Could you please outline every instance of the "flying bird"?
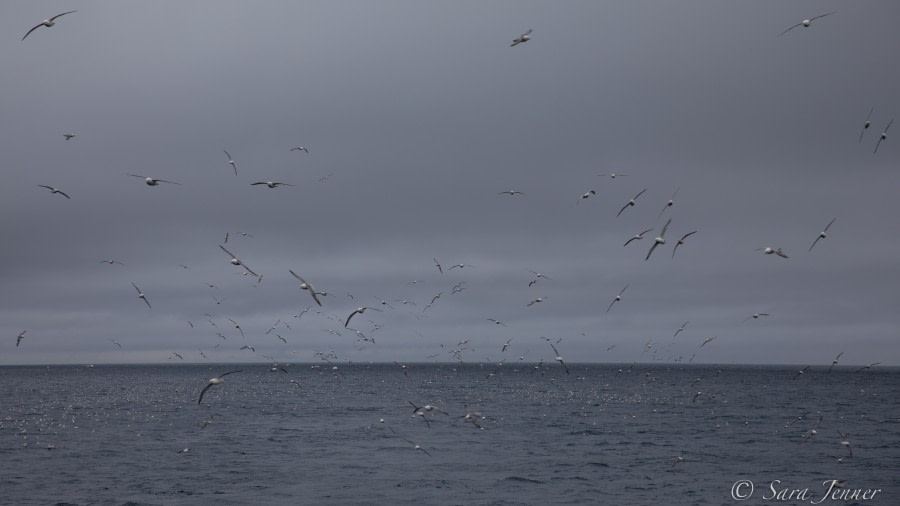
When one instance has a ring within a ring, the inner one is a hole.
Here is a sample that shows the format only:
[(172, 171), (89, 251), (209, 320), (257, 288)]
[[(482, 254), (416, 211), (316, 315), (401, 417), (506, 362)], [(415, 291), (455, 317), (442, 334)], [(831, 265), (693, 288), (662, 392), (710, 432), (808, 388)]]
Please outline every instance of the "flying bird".
[(157, 186), (160, 182), (179, 185), (181, 184), (176, 182), (171, 181), (142, 176), (133, 174), (128, 174), (126, 175), (139, 178), (144, 179), (146, 184), (150, 186)]
[(874, 110), (874, 105), (870, 110), (869, 114), (868, 114), (865, 122), (861, 130), (858, 143), (861, 143), (861, 141), (865, 132), (870, 126), (870, 119), (871, 115)]
[(433, 258), (435, 265), (441, 274), (443, 274), (442, 266), (441, 265), (439, 261), (435, 258)]
[(811, 251), (818, 241), (827, 237), (827, 232), (830, 227), (834, 222), (837, 219), (835, 218), (829, 222), (823, 230), (822, 230), (814, 241), (809, 249), (809, 253)]
[(51, 27), (55, 25), (55, 20), (60, 17), (78, 11), (72, 10), (74, 11), (67, 11), (44, 20), (40, 23), (36, 25), (32, 28), (23, 36), (21, 40), (23, 40), (30, 34), (35, 30), (42, 26)]
[(636, 199), (640, 197), (647, 189), (645, 188), (627, 202), (620, 210), (617, 214), (617, 218), (626, 208), (635, 206), (636, 203)]
[(303, 151), (309, 154), (309, 152), (307, 148), (302, 146), (296, 146), (298, 147), (291, 148), (290, 151)]
[(523, 192), (514, 190), (506, 190), (508, 191), (504, 191), (498, 192), (498, 196), (499, 195), (507, 194), (511, 196), (520, 195), (524, 196), (527, 195)]
[(537, 297), (527, 304), (527, 306), (531, 306), (537, 303), (543, 302), (544, 301), (546, 297)]
[(501, 349), (501, 353), (505, 352), (508, 348), (510, 345), (512, 338), (509, 338), (504, 344)]
[[(493, 318), (487, 318), (487, 320), (492, 322), (497, 325), (500, 325), (505, 327), (505, 324), (498, 320)], [(504, 350), (505, 352), (505, 347)], [(507, 344), (508, 346), (508, 343)]]
[(686, 321), (680, 327), (680, 328), (676, 330), (675, 334), (673, 335), (673, 339), (681, 332), (685, 329), (686, 325), (690, 322)]
[(290, 273), (301, 282), (300, 287), (301, 289), (309, 291), (314, 301), (320, 306), (322, 305), (317, 296), (317, 293), (312, 285), (304, 280), (304, 279), (289, 269)]
[(374, 310), (377, 311), (382, 312), (382, 310), (376, 308), (366, 307), (359, 307), (350, 314), (347, 318), (345, 322), (345, 328), (347, 328), (349, 324), (349, 322), (352, 318), (354, 315), (363, 313), (368, 309)]
[(123, 263), (116, 260), (108, 259), (110, 260), (101, 260), (98, 262), (102, 263), (106, 263), (111, 265), (115, 264), (124, 265)]
[(227, 254), (232, 257), (230, 261), (233, 265), (238, 266), (242, 266), (251, 274), (257, 277), (260, 276), (253, 271), (233, 254), (226, 249), (221, 245), (218, 246)]
[(677, 241), (673, 249), (672, 256), (673, 259), (675, 255), (675, 253), (677, 250), (678, 246), (683, 245), (685, 240), (690, 236), (698, 232), (696, 230), (686, 234), (680, 239)]
[(781, 248), (764, 247), (766, 248), (756, 248), (757, 251), (763, 251), (767, 255), (775, 254), (783, 258), (790, 258), (785, 254), (783, 253)]
[(835, 365), (837, 365), (838, 361), (843, 354), (843, 352), (840, 352), (834, 359), (830, 367), (828, 372), (830, 373)]
[[(232, 322), (235, 327), (235, 328), (239, 330), (242, 336), (243, 339), (244, 335), (244, 334), (242, 329), (238, 323), (232, 319), (228, 317), (225, 318)], [(245, 348), (240, 348), (243, 349)]]
[(20, 343), (24, 337), (27, 332), (27, 330), (23, 330), (20, 334), (18, 334), (16, 342), (16, 346), (17, 348), (20, 344)]
[(251, 185), (265, 185), (269, 188), (276, 188), (279, 186), (295, 186), (292, 184), (269, 181), (265, 181), (263, 182), (259, 182), (251, 183)]
[(149, 302), (145, 296), (135, 283), (131, 282), (131, 283), (137, 291), (138, 295), (138, 298), (144, 301), (148, 306), (148, 307), (152, 309), (152, 308)]
[(121, 344), (117, 341), (113, 339), (110, 339), (113, 344), (115, 344), (118, 348), (122, 348)]
[(54, 187), (45, 185), (36, 185), (50, 190), (51, 194), (59, 194), (69, 199), (71, 198), (67, 194), (60, 190)]
[(649, 259), (655, 249), (658, 245), (665, 244), (664, 236), (668, 227), (671, 222), (671, 217), (663, 227), (659, 236), (655, 238), (654, 242), (645, 258), (645, 261)]
[(236, 177), (237, 175), (236, 164), (232, 157), (231, 156), (227, 151), (228, 150), (223, 150), (227, 156), (228, 158), (228, 164), (231, 165), (234, 170), (234, 173)]
[(604, 177), (608, 177), (611, 179), (615, 179), (616, 177), (623, 176), (628, 176), (628, 174), (614, 173), (606, 173), (602, 174), (598, 174), (597, 176)]
[(555, 360), (561, 364), (564, 368), (567, 374), (570, 374), (570, 372), (562, 357), (561, 357), (559, 353), (553, 344), (548, 341), (549, 346), (550, 345), (554, 352), (556, 356), (555, 355)]
[(626, 246), (633, 241), (643, 239), (643, 235), (653, 230), (653, 228), (642, 231), (628, 240), (624, 243), (623, 247)]
[(224, 376), (235, 373), (244, 372), (240, 370), (231, 371), (224, 373), (209, 380), (208, 384), (204, 388), (201, 392), (198, 401), (198, 405), (201, 403), (204, 395), (208, 389), (215, 385), (218, 385), (224, 383)]
[(592, 190), (591, 190), (579, 196), (579, 200), (575, 201), (577, 206), (580, 202), (580, 201), (591, 197), (592, 196), (596, 194), (596, 191)]
[(674, 198), (677, 196), (679, 189), (676, 189), (675, 193), (673, 195), (668, 201), (659, 213), (658, 218), (661, 218), (662, 214), (666, 211), (665, 210), (673, 206), (674, 204)]
[(698, 347), (701, 348), (707, 344), (717, 338), (715, 336), (713, 337), (708, 338)]
[(785, 34), (791, 30), (797, 27), (803, 26), (804, 27), (809, 27), (812, 21), (828, 16), (836, 12), (831, 12), (824, 14), (820, 15), (807, 19), (805, 19), (799, 23), (793, 25), (785, 30), (778, 35), (781, 36)]
[(797, 374), (792, 378), (795, 380), (806, 373), (806, 371), (812, 366), (807, 365), (797, 372)]
[(892, 118), (891, 120), (885, 128), (877, 141), (875, 149), (873, 153), (877, 153), (878, 148), (881, 142), (885, 140), (887, 137), (887, 132), (892, 124), (894, 120)]
[(841, 441), (840, 442), (842, 446), (846, 447), (849, 453), (849, 458), (853, 459), (852, 458), (852, 451), (850, 443), (848, 438), (841, 432), (836, 428), (835, 429), (836, 431), (840, 437)]
[(515, 39), (513, 41), (510, 47), (513, 47), (521, 43), (527, 42), (530, 38), (530, 34), (532, 33), (532, 29), (529, 29), (529, 30)]
[(860, 368), (853, 372), (860, 372), (864, 370), (872, 368), (872, 367), (880, 364), (880, 362), (876, 362), (864, 366)]
[(743, 320), (742, 322), (744, 322), (752, 318), (753, 319), (757, 319), (762, 316), (770, 316), (769, 314), (765, 313), (754, 313)]
[(76, 136), (76, 134), (72, 133), (65, 133), (64, 136), (66, 141), (67, 141)]
[(616, 302), (620, 301), (624, 292), (628, 287), (630, 285), (626, 285), (612, 301), (609, 306), (606, 312), (609, 312), (612, 307)]

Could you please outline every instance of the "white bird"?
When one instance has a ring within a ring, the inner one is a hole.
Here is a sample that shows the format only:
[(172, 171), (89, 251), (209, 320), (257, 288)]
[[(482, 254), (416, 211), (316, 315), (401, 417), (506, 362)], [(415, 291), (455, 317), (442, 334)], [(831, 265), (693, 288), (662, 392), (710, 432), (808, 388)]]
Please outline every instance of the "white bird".
[(880, 363), (881, 362), (876, 362), (874, 363), (868, 364), (856, 370), (855, 372), (860, 372), (864, 370), (869, 369), (876, 365), (879, 365)]
[(544, 301), (546, 297), (537, 297), (527, 304), (527, 306), (531, 306), (537, 303), (543, 302)]
[(876, 145), (875, 149), (873, 153), (877, 153), (877, 150), (881, 142), (887, 138), (887, 132), (892, 124), (894, 120), (892, 119), (888, 124), (883, 131), (876, 144)]
[[(498, 320), (493, 318), (487, 318), (487, 320), (492, 322), (497, 325), (500, 325), (505, 327), (505, 324)], [(508, 343), (507, 344), (508, 346)], [(505, 351), (505, 348), (504, 349)]]
[(616, 302), (620, 301), (624, 292), (628, 287), (630, 285), (626, 285), (612, 301), (609, 306), (607, 310), (607, 312), (609, 312), (611, 308)]
[[(228, 317), (225, 318), (232, 322), (235, 327), (235, 328), (239, 330), (242, 336), (243, 339), (244, 335), (244, 334), (242, 329), (238, 323), (232, 319)], [(243, 349), (245, 348), (240, 348)]]
[(770, 316), (769, 314), (765, 313), (754, 313), (743, 320), (743, 322), (744, 322), (752, 318), (753, 319), (757, 319), (762, 316)]
[(809, 27), (814, 20), (828, 16), (836, 12), (831, 12), (824, 14), (820, 15), (807, 19), (805, 19), (799, 23), (793, 25), (779, 34), (781, 36), (793, 29), (801, 26), (805, 27)]
[(223, 150), (229, 159), (227, 163), (233, 167), (235, 176), (237, 176), (236, 164), (232, 157), (231, 156), (227, 151), (228, 150)]
[(366, 307), (359, 307), (350, 314), (347, 318), (345, 322), (345, 328), (347, 328), (349, 324), (350, 318), (351, 320), (354, 315), (363, 313), (368, 309), (369, 309), (377, 311), (382, 312), (382, 310), (376, 308)]
[(678, 333), (682, 332), (685, 329), (686, 325), (690, 322), (686, 321), (681, 325), (679, 329), (677, 329), (673, 336), (673, 340), (676, 336), (677, 338)]
[[(807, 365), (798, 371), (796, 375), (792, 378), (795, 380), (806, 373), (806, 372), (811, 366)], [(815, 430), (812, 430), (812, 434), (815, 434)], [(820, 423), (821, 421), (821, 417), (819, 421)]]
[(675, 255), (675, 253), (677, 250), (678, 246), (683, 245), (685, 240), (690, 236), (698, 232), (696, 230), (686, 234), (680, 239), (677, 241), (673, 249), (672, 256), (673, 259)]
[(521, 43), (527, 42), (530, 38), (530, 34), (531, 34), (533, 30), (529, 28), (529, 30), (515, 39), (513, 41), (510, 47), (513, 47)]
[(684, 453), (682, 449), (679, 455), (674, 457), (673, 460), (673, 467), (679, 463), (680, 462), (684, 462), (684, 456), (683, 458)]
[(316, 303), (320, 306), (322, 305), (317, 296), (317, 293), (312, 285), (306, 281), (301, 277), (289, 269), (290, 273), (301, 282), (300, 288), (309, 291), (312, 297)]
[(838, 361), (843, 354), (843, 352), (840, 352), (834, 359), (830, 367), (828, 372), (830, 373), (835, 365), (837, 365)]
[(830, 227), (834, 222), (837, 219), (835, 218), (828, 223), (824, 229), (825, 230), (822, 230), (814, 241), (809, 249), (809, 253), (811, 251), (818, 241), (827, 237), (827, 232)]
[(302, 146), (296, 146), (298, 147), (291, 148), (290, 151), (295, 151), (295, 150), (299, 151), (303, 151), (309, 154), (309, 153), (308, 149)]
[(60, 14), (54, 16), (48, 19), (43, 20), (42, 22), (36, 25), (32, 28), (25, 34), (21, 40), (23, 40), (36, 29), (42, 26), (51, 27), (55, 25), (55, 20), (60, 17), (71, 13), (78, 12), (74, 10), (72, 11), (64, 12)]
[(640, 197), (647, 189), (646, 188), (642, 190), (625, 204), (616, 215), (618, 217), (626, 208), (630, 207), (635, 206), (636, 202), (636, 199)]
[(140, 289), (139, 289), (135, 283), (131, 282), (131, 283), (137, 291), (138, 295), (138, 298), (142, 300), (152, 309), (152, 307), (147, 299)]
[(676, 189), (675, 193), (673, 195), (668, 201), (660, 212), (657, 218), (661, 218), (662, 214), (666, 211), (665, 210), (673, 206), (674, 204), (674, 198), (677, 196), (679, 189)]
[(203, 397), (207, 390), (214, 385), (218, 385), (224, 383), (224, 376), (235, 373), (244, 372), (240, 370), (231, 371), (224, 373), (209, 380), (208, 384), (204, 388), (201, 392), (198, 401), (198, 406), (202, 401)]
[(292, 184), (269, 181), (265, 181), (263, 182), (259, 182), (251, 183), (251, 185), (265, 185), (269, 188), (276, 188), (279, 186), (295, 186)]
[(633, 241), (643, 239), (643, 235), (653, 230), (653, 228), (642, 231), (628, 240), (624, 243), (623, 247), (626, 246)]
[(705, 339), (704, 342), (698, 347), (702, 347), (701, 348), (707, 344), (717, 338), (715, 337), (716, 336)]
[(117, 346), (118, 348), (122, 348), (121, 344), (117, 341), (113, 339), (111, 339), (111, 342)]
[(603, 177), (608, 177), (612, 179), (614, 179), (617, 177), (624, 176), (628, 176), (628, 174), (614, 173), (606, 173), (602, 174), (598, 174), (598, 176)]
[(524, 196), (527, 195), (523, 192), (514, 190), (506, 190), (508, 191), (504, 191), (498, 192), (498, 196), (499, 195), (507, 194), (511, 196), (520, 195)]
[(473, 424), (476, 428), (482, 429), (479, 423), (479, 420), (481, 417), (480, 413), (473, 411), (469, 411), (467, 405), (464, 405), (464, 409), (466, 410), (466, 414), (464, 417), (465, 421)]
[(579, 196), (579, 200), (575, 201), (577, 206), (580, 202), (580, 201), (591, 197), (592, 196), (596, 194), (596, 191), (592, 190), (591, 190)]
[(242, 266), (251, 274), (257, 277), (260, 276), (253, 271), (245, 264), (240, 260), (232, 253), (230, 252), (221, 245), (218, 246), (227, 254), (232, 257), (230, 263), (236, 266)]
[(757, 251), (763, 251), (767, 255), (775, 254), (783, 258), (790, 258), (785, 254), (783, 253), (781, 248), (764, 247), (766, 248), (756, 248)]
[(124, 265), (123, 263), (116, 260), (108, 259), (110, 260), (101, 260), (98, 262), (102, 263), (106, 263), (111, 265), (115, 264)]
[(18, 347), (22, 339), (24, 339), (24, 337), (27, 332), (27, 330), (23, 330), (17, 337), (16, 343), (16, 347)]
[(150, 186), (157, 186), (161, 182), (179, 185), (181, 184), (176, 182), (166, 180), (158, 179), (132, 174), (126, 174), (130, 176), (139, 178), (144, 179), (146, 184)]
[(509, 338), (502, 347), (501, 349), (501, 353), (505, 352), (508, 348), (510, 345), (512, 338)]
[(645, 261), (649, 259), (656, 247), (662, 244), (665, 244), (664, 236), (668, 227), (671, 222), (671, 217), (663, 227), (659, 236), (655, 238), (655, 240), (653, 244), (648, 252), (647, 256), (645, 257)]
[(865, 132), (870, 126), (870, 119), (871, 115), (874, 110), (874, 105), (870, 110), (869, 114), (868, 114), (865, 122), (861, 130), (858, 143), (861, 143), (861, 141)]
[(76, 136), (76, 134), (72, 133), (65, 133), (64, 136), (66, 141), (67, 141)]
[(841, 445), (847, 448), (847, 449), (849, 453), (849, 458), (852, 458), (852, 451), (850, 443), (847, 437), (836, 428), (835, 429), (836, 431), (839, 435), (841, 439)]
[(59, 194), (67, 198), (67, 199), (71, 199), (70, 198), (67, 194), (60, 190), (54, 187), (45, 185), (37, 185), (37, 186), (49, 189), (51, 192), (51, 194)]
[(564, 368), (567, 374), (570, 374), (569, 370), (563, 359), (552, 343), (548, 341), (556, 356), (555, 355), (555, 360), (561, 364)]

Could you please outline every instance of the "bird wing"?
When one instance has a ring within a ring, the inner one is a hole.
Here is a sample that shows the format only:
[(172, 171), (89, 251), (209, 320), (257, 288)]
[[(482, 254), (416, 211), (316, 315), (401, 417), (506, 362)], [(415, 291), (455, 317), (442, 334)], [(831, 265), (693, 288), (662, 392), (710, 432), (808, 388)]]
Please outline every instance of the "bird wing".
[(663, 228), (660, 234), (660, 237), (664, 237), (665, 234), (669, 225), (671, 222), (671, 217), (666, 223)]
[(630, 285), (626, 285), (626, 287), (624, 287), (622, 291), (620, 291), (619, 295), (621, 296), (626, 290)]
[(155, 181), (160, 182), (162, 182), (172, 184), (181, 185), (181, 183), (179, 183), (171, 181), (159, 179), (155, 179)]
[(230, 374), (236, 373), (243, 372), (242, 370), (234, 370), (236, 371), (231, 371), (224, 373), (219, 376), (220, 378)]
[(616, 301), (616, 299), (613, 299), (613, 300), (608, 307), (607, 311), (605, 312), (609, 312)]
[(229, 159), (229, 161), (232, 161), (232, 157), (231, 156), (227, 151), (228, 150), (223, 150), (226, 154)]
[(141, 294), (141, 290), (139, 289), (135, 283), (131, 282), (131, 283), (135, 288), (138, 294)]
[(836, 220), (836, 218), (833, 218), (828, 224), (823, 231), (827, 232), (830, 227)]
[(649, 251), (646, 257), (645, 256), (645, 261), (648, 260), (659, 243), (655, 241), (654, 242)]
[(78, 12), (75, 10), (71, 11), (68, 11), (57, 15), (50, 18), (49, 21), (51, 21), (51, 22), (60, 17), (71, 13)]
[(69, 199), (70, 199), (70, 195), (69, 197), (66, 193), (59, 190), (56, 190), (56, 192), (64, 196)]
[(785, 30), (777, 36), (779, 36), (779, 37), (785, 34), (794, 28), (801, 26), (802, 26), (802, 23), (798, 23), (794, 25)]
[(635, 200), (640, 197), (643, 193), (647, 191), (647, 188), (646, 188), (642, 190), (631, 200)]
[(236, 255), (235, 255), (229, 251), (221, 245), (219, 245), (220, 248), (230, 256), (234, 259), (237, 259)]
[(198, 402), (198, 406), (202, 401), (203, 397), (207, 390), (212, 386), (213, 386), (213, 383), (208, 383), (202, 390), (199, 397)]
[(628, 206), (629, 208), (630, 202), (630, 200), (628, 204), (627, 202), (619, 211), (616, 216), (618, 217)]
[(820, 18), (822, 18), (830, 15), (836, 13), (836, 10), (835, 12), (831, 12), (810, 18), (810, 22)]
[(349, 324), (349, 322), (355, 314), (359, 313), (359, 311), (355, 310), (349, 315), (345, 322), (345, 328), (347, 328)]
[(25, 40), (25, 38), (35, 30), (44, 24), (42, 22), (32, 28), (25, 34), (21, 40)]

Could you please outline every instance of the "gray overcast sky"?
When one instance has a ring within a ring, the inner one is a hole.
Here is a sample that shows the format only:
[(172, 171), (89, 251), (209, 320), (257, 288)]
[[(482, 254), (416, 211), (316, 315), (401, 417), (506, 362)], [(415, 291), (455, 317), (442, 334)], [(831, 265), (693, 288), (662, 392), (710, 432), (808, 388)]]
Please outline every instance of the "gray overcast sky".
[[(5, 176), (0, 195), (0, 364), (170, 362), (175, 351), (187, 361), (315, 361), (314, 352), (334, 350), (341, 361), (446, 361), (464, 339), (463, 360), (553, 360), (547, 336), (570, 362), (675, 361), (828, 365), (842, 351), (841, 364), (900, 364), (900, 243), (897, 195), (900, 181), (900, 126), (873, 152), (879, 134), (900, 109), (898, 2), (507, 2), (331, 1), (309, 2), (7, 2), (0, 4), (0, 161)], [(288, 271), (292, 269), (324, 291), (323, 306), (296, 318), (313, 301)], [(258, 284), (219, 249), (229, 231), (228, 248), (264, 277)], [(355, 315), (350, 326), (376, 342), (361, 342), (342, 322), (361, 304), (385, 310)], [(54, 25), (21, 37), (42, 19), (77, 8)], [(670, 217), (666, 243), (644, 260), (656, 234)], [(795, 22), (832, 11), (837, 13), (777, 36)], [(128, 172), (179, 182), (150, 187)], [(831, 218), (837, 218), (826, 239), (807, 250)], [(766, 246), (782, 247), (789, 260), (754, 250)], [(692, 229), (697, 231), (671, 258), (673, 243)], [(531, 27), (532, 40), (510, 48), (513, 39)], [(624, 248), (624, 241), (648, 227), (655, 230)], [(646, 187), (636, 206), (617, 212), (631, 197)], [(142, 288), (153, 309), (140, 302), (130, 282)], [(607, 306), (626, 284), (629, 289), (607, 314)], [(872, 107), (871, 125), (859, 143), (861, 127)], [(295, 184), (270, 190), (256, 181)], [(36, 185), (58, 186), (70, 200)], [(532, 286), (532, 269), (549, 275)], [(675, 206), (658, 215), (676, 189)], [(223, 150), (238, 164), (236, 177)], [(753, 312), (771, 315), (744, 322)], [(589, 189), (597, 194), (575, 205)], [(244, 339), (226, 317), (239, 322)], [(497, 195), (517, 189), (526, 196)], [(18, 349), (15, 336), (28, 329)], [(597, 177), (612, 171), (628, 177)]]

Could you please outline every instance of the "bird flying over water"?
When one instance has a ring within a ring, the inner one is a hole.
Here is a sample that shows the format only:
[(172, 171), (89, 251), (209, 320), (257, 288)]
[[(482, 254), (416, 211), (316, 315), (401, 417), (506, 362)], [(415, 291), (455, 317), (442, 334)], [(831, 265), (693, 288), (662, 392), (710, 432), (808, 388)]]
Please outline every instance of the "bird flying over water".
[(800, 26), (805, 27), (809, 27), (812, 21), (834, 14), (836, 12), (831, 12), (824, 14), (820, 15), (807, 19), (805, 19), (799, 23), (791, 26), (779, 34), (780, 37), (795, 28)]
[(520, 195), (524, 196), (527, 195), (523, 192), (514, 190), (508, 190), (504, 191), (498, 192), (498, 196), (499, 195), (507, 194), (511, 196)]
[(662, 214), (666, 211), (665, 210), (673, 206), (674, 204), (674, 199), (677, 195), (679, 190), (677, 188), (673, 195), (668, 201), (659, 213), (658, 218), (661, 218)]
[(224, 383), (224, 376), (235, 373), (244, 372), (241, 370), (237, 370), (235, 371), (231, 371), (224, 373), (209, 380), (207, 385), (203, 389), (200, 394), (198, 401), (198, 406), (202, 401), (203, 397), (209, 388), (215, 385), (218, 385)]
[(835, 365), (837, 365), (838, 361), (843, 354), (843, 352), (840, 352), (834, 359), (828, 371), (830, 373)]
[(571, 374), (566, 364), (555, 347), (552, 343), (548, 341), (548, 343), (551, 347), (553, 350), (555, 354), (555, 360), (561, 364), (564, 368), (567, 374)]
[(21, 40), (23, 40), (35, 30), (42, 26), (51, 27), (55, 25), (55, 20), (60, 17), (78, 11), (72, 10), (74, 11), (67, 11), (44, 20), (32, 28), (23, 36)]
[(251, 183), (251, 185), (265, 185), (269, 188), (276, 188), (279, 186), (295, 186), (292, 184), (269, 181), (262, 181), (264, 182), (259, 182)]
[(309, 154), (309, 152), (307, 148), (303, 146), (296, 146), (298, 147), (291, 148), (290, 151), (303, 151)]
[(345, 322), (345, 328), (347, 328), (352, 317), (357, 314), (361, 314), (365, 312), (365, 311), (369, 309), (377, 311), (382, 312), (382, 310), (376, 308), (368, 307), (359, 307), (350, 314), (347, 318)]
[(18, 334), (16, 341), (16, 346), (17, 348), (20, 344), (20, 343), (24, 337), (27, 332), (27, 330), (23, 330), (20, 334)]
[(591, 197), (592, 196), (596, 194), (596, 190), (591, 190), (579, 196), (579, 200), (575, 201), (577, 206), (580, 202), (580, 201)]
[(774, 254), (783, 258), (790, 258), (785, 254), (783, 253), (781, 248), (765, 247), (763, 248), (756, 248), (757, 251), (763, 251), (767, 255)]

